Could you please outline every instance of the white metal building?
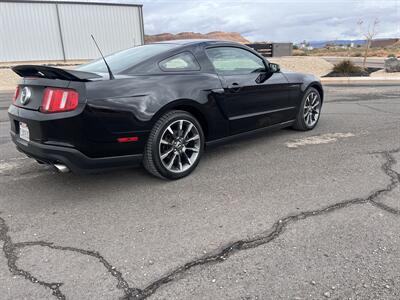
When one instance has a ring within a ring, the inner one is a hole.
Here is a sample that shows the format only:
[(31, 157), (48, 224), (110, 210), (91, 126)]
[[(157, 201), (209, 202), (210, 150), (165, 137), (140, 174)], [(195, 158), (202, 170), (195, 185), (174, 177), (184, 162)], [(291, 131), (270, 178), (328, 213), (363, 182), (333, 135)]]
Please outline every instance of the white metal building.
[(99, 54), (90, 36), (92, 33), (105, 55), (116, 51), (143, 44), (144, 38), (142, 5), (132, 4), (127, 1), (79, 1), (45, 1), (23, 0), (18, 1), (0, 0), (0, 62), (25, 61), (76, 60), (97, 58)]

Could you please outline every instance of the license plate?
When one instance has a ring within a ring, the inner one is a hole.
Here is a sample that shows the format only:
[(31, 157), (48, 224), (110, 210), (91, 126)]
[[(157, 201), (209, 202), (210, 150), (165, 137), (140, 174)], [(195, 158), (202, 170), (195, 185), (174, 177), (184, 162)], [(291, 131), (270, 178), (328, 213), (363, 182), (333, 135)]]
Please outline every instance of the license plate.
[(20, 138), (26, 141), (29, 141), (30, 138), (29, 129), (27, 125), (27, 124), (20, 122), (19, 125), (19, 134)]

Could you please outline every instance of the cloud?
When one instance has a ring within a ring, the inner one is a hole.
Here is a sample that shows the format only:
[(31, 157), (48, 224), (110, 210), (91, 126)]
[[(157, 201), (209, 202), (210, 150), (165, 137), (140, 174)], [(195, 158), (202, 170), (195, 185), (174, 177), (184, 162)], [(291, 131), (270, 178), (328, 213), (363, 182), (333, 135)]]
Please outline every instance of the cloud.
[(363, 19), (365, 23), (373, 22), (375, 18), (379, 19), (378, 37), (400, 37), (400, 1), (396, 0), (376, 1), (337, 0), (313, 1), (314, 0), (298, 1), (238, 1), (196, 1), (192, 0), (180, 1), (157, 1), (143, 0), (145, 29), (147, 34), (154, 34), (166, 32), (176, 33), (184, 31), (191, 31), (205, 33), (213, 31), (237, 31), (247, 38), (254, 41), (293, 41), (312, 40), (353, 39), (363, 38), (357, 23), (359, 19)]

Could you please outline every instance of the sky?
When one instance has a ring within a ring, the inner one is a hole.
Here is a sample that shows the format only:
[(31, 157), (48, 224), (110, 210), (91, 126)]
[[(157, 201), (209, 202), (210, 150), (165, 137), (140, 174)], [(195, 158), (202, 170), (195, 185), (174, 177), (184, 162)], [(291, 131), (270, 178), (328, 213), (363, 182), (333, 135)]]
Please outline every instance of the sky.
[[(172, 33), (178, 33), (184, 31), (190, 31), (204, 33), (215, 31), (221, 31), (238, 32), (251, 41), (299, 42), (304, 40), (311, 41), (345, 39), (363, 39), (362, 34), (375, 19), (379, 20), (377, 38), (400, 37), (400, 0), (346, 0), (339, 0), (335, 1), (329, 0), (294, 0), (272, 1), (264, 0), (242, 1), (238, 0), (234, 1), (217, 0), (213, 1), (203, 1), (185, 0), (178, 1), (152, 0), (132, 1), (143, 4), (145, 34)], [(363, 20), (363, 30), (358, 24), (358, 20)]]

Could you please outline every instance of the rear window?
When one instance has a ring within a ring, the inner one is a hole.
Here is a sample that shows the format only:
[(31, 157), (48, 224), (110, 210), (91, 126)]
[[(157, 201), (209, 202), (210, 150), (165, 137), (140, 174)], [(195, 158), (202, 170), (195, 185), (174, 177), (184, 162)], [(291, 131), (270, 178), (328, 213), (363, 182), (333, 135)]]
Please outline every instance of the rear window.
[[(106, 56), (106, 60), (110, 67), (113, 73), (118, 73), (135, 65), (147, 59), (174, 48), (179, 45), (173, 44), (149, 44), (128, 49)], [(102, 59), (98, 59), (83, 65), (76, 68), (76, 70), (98, 73), (106, 73), (108, 72), (103, 60)]]
[(190, 52), (183, 52), (178, 54), (164, 60), (159, 63), (160, 68), (164, 71), (196, 71), (200, 70), (200, 67), (195, 58)]

